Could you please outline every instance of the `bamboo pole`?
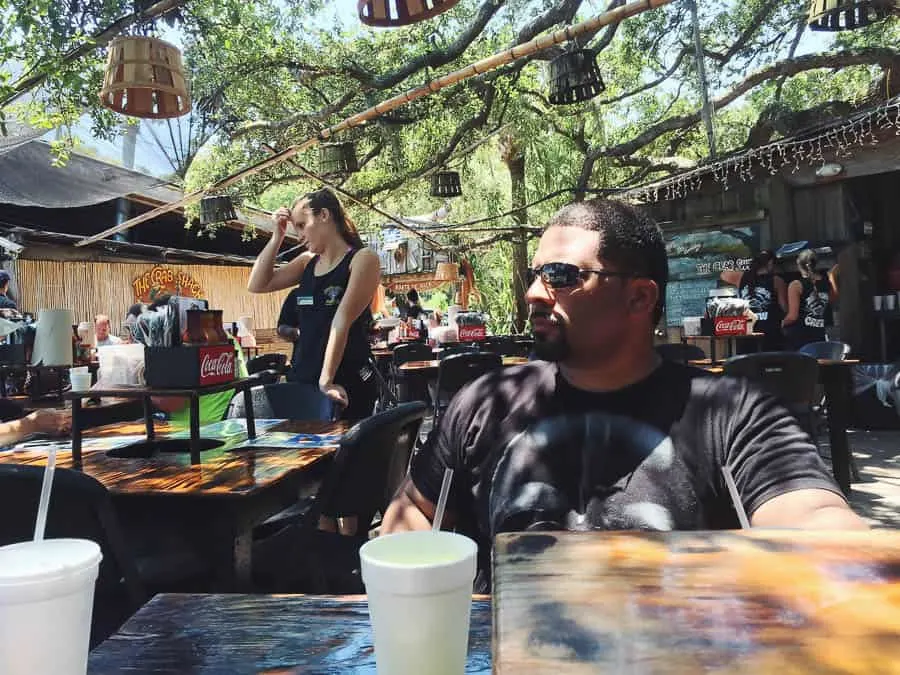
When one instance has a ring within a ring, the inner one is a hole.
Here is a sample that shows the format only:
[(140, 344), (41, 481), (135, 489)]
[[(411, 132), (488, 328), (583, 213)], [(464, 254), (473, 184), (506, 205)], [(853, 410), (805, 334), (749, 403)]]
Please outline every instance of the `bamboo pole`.
[(196, 201), (209, 191), (221, 189), (286, 160), (345, 130), (362, 125), (384, 114), (413, 101), (474, 77), (491, 71), (521, 58), (526, 57), (585, 34), (591, 34), (608, 25), (617, 23), (646, 11), (669, 4), (675, 0), (636, 0), (583, 22), (563, 28), (483, 59), (377, 104), (328, 128), (297, 146), (292, 146), (268, 158), (234, 173), (208, 188), (195, 191), (174, 202), (163, 205), (106, 230), (78, 241), (75, 246), (85, 246)]

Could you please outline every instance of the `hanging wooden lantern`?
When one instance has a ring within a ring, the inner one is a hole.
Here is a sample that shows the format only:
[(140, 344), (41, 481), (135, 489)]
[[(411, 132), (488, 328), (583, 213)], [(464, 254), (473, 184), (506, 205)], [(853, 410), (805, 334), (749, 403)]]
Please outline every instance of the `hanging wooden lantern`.
[(596, 63), (595, 51), (588, 49), (568, 51), (553, 59), (550, 64), (550, 89), (549, 100), (551, 104), (557, 105), (570, 104), (589, 100), (605, 90), (605, 86)]
[(462, 193), (460, 176), (458, 172), (452, 171), (441, 171), (432, 175), (431, 180), (431, 189), (430, 193), (432, 197), (447, 198), (460, 196)]
[(191, 102), (185, 79), (181, 53), (175, 46), (156, 38), (139, 36), (118, 37), (111, 43), (100, 96), (102, 105), (119, 113), (139, 118), (154, 119), (179, 117), (190, 110)]
[(380, 27), (400, 27), (427, 20), (450, 9), (457, 4), (459, 0), (358, 0), (358, 13), (360, 21), (366, 25)]
[(343, 142), (341, 143), (328, 143), (320, 145), (320, 160), (319, 164), (320, 172), (323, 176), (344, 175), (357, 172), (359, 169), (356, 156), (355, 145), (353, 142)]
[(817, 31), (843, 31), (861, 28), (883, 19), (892, 13), (900, 13), (900, 0), (811, 0), (808, 22), (810, 29)]
[(237, 215), (231, 197), (227, 195), (222, 195), (218, 196), (211, 196), (202, 198), (200, 204), (200, 224), (203, 226), (237, 220)]
[(435, 273), (435, 279), (441, 281), (458, 281), (460, 274), (459, 266), (457, 263), (447, 262), (442, 262), (437, 265)]

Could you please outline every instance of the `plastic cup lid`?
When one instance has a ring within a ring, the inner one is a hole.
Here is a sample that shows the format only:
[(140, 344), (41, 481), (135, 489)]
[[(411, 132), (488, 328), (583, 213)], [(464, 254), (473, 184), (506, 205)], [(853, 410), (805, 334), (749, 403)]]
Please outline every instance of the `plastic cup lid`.
[(78, 539), (49, 539), (38, 542), (30, 541), (0, 547), (0, 586), (25, 584), (46, 581), (74, 574), (99, 563), (102, 557), (100, 547), (93, 541)]

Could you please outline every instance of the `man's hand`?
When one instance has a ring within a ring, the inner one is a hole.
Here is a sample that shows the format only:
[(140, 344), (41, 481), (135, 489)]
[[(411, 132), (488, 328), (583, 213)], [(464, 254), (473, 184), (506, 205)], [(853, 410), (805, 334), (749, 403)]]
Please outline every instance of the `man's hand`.
[(320, 383), (320, 389), (325, 395), (342, 409), (346, 409), (349, 405), (349, 397), (344, 387), (340, 385), (332, 383)]
[(54, 436), (63, 436), (68, 435), (71, 431), (71, 415), (68, 411), (48, 409), (39, 409), (26, 416), (23, 420), (26, 424), (29, 433), (41, 433)]

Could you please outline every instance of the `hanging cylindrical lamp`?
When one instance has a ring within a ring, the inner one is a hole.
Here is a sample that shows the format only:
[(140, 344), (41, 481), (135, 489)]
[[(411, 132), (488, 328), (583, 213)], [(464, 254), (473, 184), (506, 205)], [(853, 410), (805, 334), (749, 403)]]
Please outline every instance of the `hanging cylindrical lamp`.
[(431, 180), (431, 189), (430, 193), (432, 197), (446, 198), (455, 197), (462, 195), (461, 181), (459, 172), (453, 171), (441, 171), (432, 175)]
[(191, 109), (191, 101), (184, 74), (181, 53), (175, 46), (156, 38), (140, 36), (124, 36), (116, 38), (110, 45), (103, 83), (100, 95), (102, 105), (119, 113), (140, 118), (152, 119), (173, 118), (186, 114)]
[(605, 86), (596, 63), (596, 55), (594, 51), (589, 49), (581, 49), (566, 52), (553, 59), (550, 64), (550, 87), (549, 102), (554, 105), (570, 104), (589, 100), (605, 90)]
[(900, 0), (811, 0), (808, 20), (808, 24), (811, 29), (817, 31), (846, 31), (864, 27), (885, 18), (892, 13), (900, 13)]
[(447, 262), (439, 262), (435, 272), (435, 279), (441, 281), (458, 281), (460, 274), (459, 266), (457, 263)]
[(358, 0), (358, 15), (361, 22), (369, 26), (384, 27), (400, 27), (423, 21), (438, 15), (450, 9), (457, 4), (459, 0)]
[(237, 216), (231, 196), (225, 195), (218, 196), (208, 196), (201, 199), (200, 204), (200, 224), (203, 226), (237, 220)]
[(340, 143), (327, 143), (319, 146), (319, 163), (320, 173), (325, 176), (345, 175), (359, 171), (354, 142), (342, 142)]

